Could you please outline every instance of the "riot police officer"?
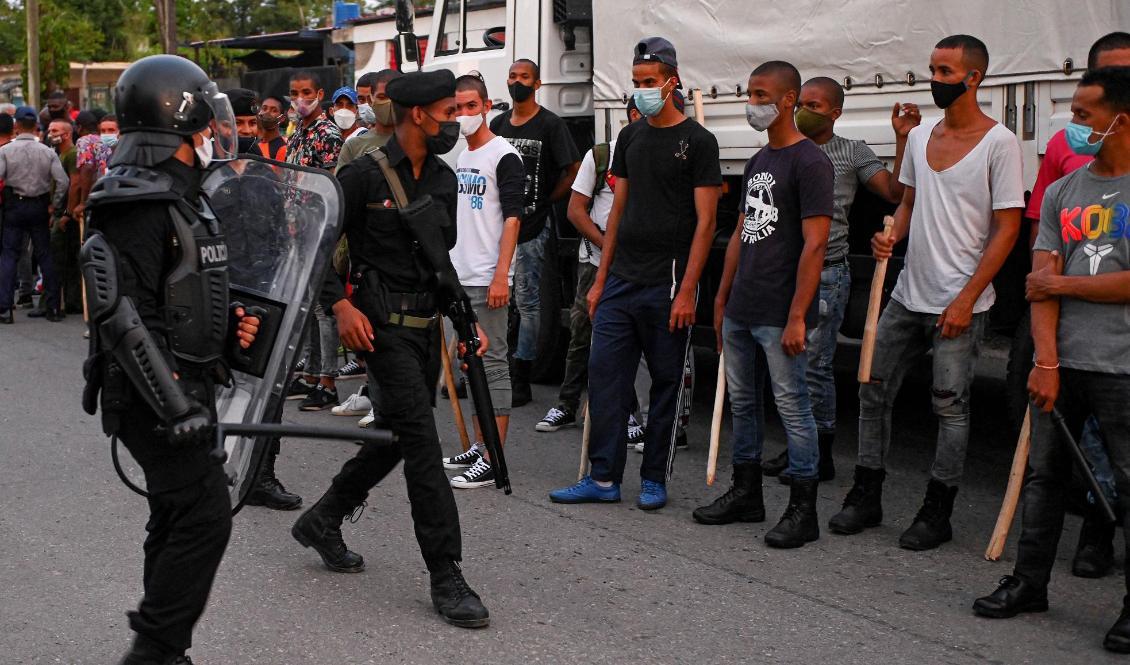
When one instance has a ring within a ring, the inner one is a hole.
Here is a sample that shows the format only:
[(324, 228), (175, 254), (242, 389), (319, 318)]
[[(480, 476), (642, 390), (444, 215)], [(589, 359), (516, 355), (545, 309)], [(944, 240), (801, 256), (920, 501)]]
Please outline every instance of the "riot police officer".
[(194, 624), (201, 615), (231, 531), (231, 506), (226, 476), (209, 455), (209, 438), (215, 421), (214, 384), (222, 373), (224, 351), (236, 340), (247, 349), (258, 331), (258, 320), (238, 308), (229, 311), (226, 247), (222, 231), (199, 187), (204, 169), (214, 160), (229, 159), (235, 155), (235, 125), (228, 99), (196, 64), (177, 56), (159, 55), (138, 60), (123, 73), (114, 89), (121, 133), (109, 172), (95, 185), (88, 203), (90, 235), (81, 252), (91, 323), (91, 354), (83, 368), (87, 381), (83, 407), (93, 415), (100, 391), (103, 429), (120, 440), (144, 472), (151, 516), (146, 528), (143, 599), (128, 619), (137, 636), (122, 665), (185, 663)]
[[(323, 306), (334, 309), (343, 343), (365, 354), (383, 396), (380, 414), (399, 439), (396, 445), (366, 444), (342, 468), (323, 497), (297, 521), (291, 532), (301, 545), (314, 548), (332, 572), (362, 572), (364, 559), (346, 547), (340, 530), (343, 518), (362, 506), (370, 490), (402, 460), (417, 539), (431, 578), (433, 607), (451, 624), (472, 629), (489, 625), (489, 613), (461, 575), (461, 536), (455, 500), (441, 464), (441, 450), (431, 407), (438, 377), (438, 312), (460, 289), (453, 270), (438, 270), (428, 263), (423, 245), (435, 243), (443, 254), (456, 244), (456, 174), (437, 156), (451, 150), (459, 135), (454, 97), (455, 80), (451, 71), (407, 74), (388, 83), (386, 91), (394, 104), (395, 135), (378, 151), (349, 163), (338, 174), (344, 196), (345, 230), (349, 245), (356, 306), (344, 297), (342, 284), (331, 274), (322, 295)], [(378, 161), (383, 159), (412, 204), (400, 210), (397, 183), (390, 183)], [(418, 224), (426, 221), (430, 230), (421, 235)]]

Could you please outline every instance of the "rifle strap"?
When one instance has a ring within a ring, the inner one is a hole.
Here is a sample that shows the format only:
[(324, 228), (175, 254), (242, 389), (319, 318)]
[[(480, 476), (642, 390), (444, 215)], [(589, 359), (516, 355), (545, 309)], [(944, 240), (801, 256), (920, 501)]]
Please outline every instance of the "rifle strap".
[(398, 175), (392, 167), (385, 152), (381, 150), (376, 150), (372, 155), (380, 168), (393, 195), (398, 207), (402, 209), (409, 205), (409, 201), (402, 183)]

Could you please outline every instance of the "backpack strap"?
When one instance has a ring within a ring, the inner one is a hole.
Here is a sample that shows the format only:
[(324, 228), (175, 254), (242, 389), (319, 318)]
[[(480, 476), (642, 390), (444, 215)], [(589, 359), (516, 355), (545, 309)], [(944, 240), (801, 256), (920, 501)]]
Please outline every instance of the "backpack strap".
[(592, 148), (596, 173), (596, 177), (594, 187), (589, 204), (590, 210), (597, 195), (606, 185), (606, 180), (607, 174), (610, 164), (610, 143), (602, 143), (596, 145)]

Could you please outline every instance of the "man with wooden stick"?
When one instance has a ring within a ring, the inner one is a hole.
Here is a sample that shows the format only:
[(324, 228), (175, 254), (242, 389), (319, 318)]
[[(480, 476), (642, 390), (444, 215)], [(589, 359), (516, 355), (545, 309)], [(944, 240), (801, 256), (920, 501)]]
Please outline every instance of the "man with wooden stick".
[(714, 320), (720, 350), (724, 350), (733, 417), (733, 487), (711, 504), (694, 510), (693, 519), (704, 524), (724, 524), (736, 521), (756, 522), (764, 520), (760, 466), (764, 432), (764, 383), (769, 380), (786, 433), (791, 489), (789, 503), (779, 523), (764, 536), (771, 547), (796, 548), (819, 538), (816, 504), (820, 452), (806, 378), (806, 334), (818, 323), (818, 295), (833, 210), (833, 166), (821, 149), (797, 129), (794, 116), (801, 90), (801, 76), (793, 64), (770, 60), (754, 69), (748, 81), (747, 121), (756, 132), (768, 131), (768, 145), (751, 158), (744, 169), (742, 211), (729, 242), (722, 278), (715, 301)]
[[(1024, 507), (1014, 575), (1005, 576), (996, 591), (974, 602), (974, 612), (984, 617), (1007, 618), (1023, 612), (1047, 611), (1047, 588), (1064, 522), (1066, 492), (1073, 466), (1069, 453), (1050, 413), (1056, 407), (1077, 437), (1088, 414), (1094, 416), (1115, 471), (1116, 486), (1125, 521), (1130, 512), (1130, 416), (1124, 398), (1130, 391), (1130, 110), (1130, 67), (1089, 70), (1080, 81), (1072, 102), (1073, 119), (1066, 129), (1066, 141), (1075, 153), (1096, 156), (1091, 166), (1078, 169), (1047, 188), (1026, 293), (1031, 305), (1035, 360), (1028, 382), (1032, 413), (1031, 447), (1022, 498)], [(1127, 594), (1119, 617), (1104, 638), (1105, 649), (1130, 654), (1130, 598)]]
[(1024, 202), (1020, 147), (1015, 135), (982, 112), (976, 94), (987, 72), (989, 56), (983, 41), (969, 35), (954, 35), (937, 43), (930, 59), (931, 89), (935, 104), (944, 111), (944, 118), (910, 130), (900, 181), (906, 186), (891, 235), (876, 234), (871, 243), (876, 260), (890, 257), (895, 244), (910, 237), (904, 269), (879, 322), (870, 382), (860, 386), (859, 449), (854, 483), (843, 504), (843, 509), (828, 522), (831, 532), (853, 535), (882, 521), (881, 493), (890, 441), (893, 404), (905, 374), (932, 348), (933, 374), (931, 396), (939, 427), (935, 457), (923, 504), (910, 527), (900, 536), (899, 546), (914, 550), (932, 549), (952, 539), (950, 518), (963, 469), (969, 434), (969, 392), (981, 337), (995, 296), (991, 282), (1016, 242)]
[[(864, 141), (847, 139), (835, 133), (835, 123), (842, 114), (845, 94), (842, 86), (831, 78), (817, 77), (807, 81), (801, 89), (796, 116), (796, 128), (815, 143), (830, 158), (834, 171), (832, 223), (820, 279), (818, 321), (808, 332), (808, 356), (807, 382), (817, 428), (820, 454), (819, 478), (823, 483), (835, 478), (835, 468), (831, 453), (836, 431), (836, 390), (833, 361), (837, 344), (837, 335), (844, 317), (851, 290), (851, 273), (848, 261), (848, 217), (860, 185), (882, 198), (896, 204), (901, 200), (904, 187), (898, 178), (909, 131), (921, 121), (915, 104), (896, 104), (891, 115), (896, 139), (896, 154), (892, 174)], [(783, 473), (789, 464), (787, 447), (777, 456), (761, 462), (765, 475), (778, 476), (783, 484), (791, 478)]]

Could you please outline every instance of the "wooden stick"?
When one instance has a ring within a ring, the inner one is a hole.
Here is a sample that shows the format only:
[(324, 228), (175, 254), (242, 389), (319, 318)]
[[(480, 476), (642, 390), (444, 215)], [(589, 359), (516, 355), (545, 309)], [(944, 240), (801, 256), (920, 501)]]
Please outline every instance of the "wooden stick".
[(580, 481), (586, 473), (588, 462), (588, 456), (591, 433), (591, 422), (589, 410), (588, 398), (586, 394), (585, 400), (581, 409), (584, 419), (580, 460), (577, 480)]
[(1021, 493), (1029, 453), (1030, 441), (1031, 413), (1029, 408), (1025, 414), (1013, 459), (1006, 491), (993, 533), (985, 554), (985, 559), (991, 561), (998, 561), (1005, 546)]
[(447, 345), (445, 332), (442, 322), (439, 327), (440, 331), (441, 351), (445, 380), (448, 391), (448, 399), (451, 404), (457, 429), (459, 433), (463, 451), (468, 451), (471, 445), (462, 412), (461, 405), (457, 392), (449, 349)]
[(708, 486), (713, 485), (716, 475), (722, 419), (726, 390), (725, 361), (724, 352), (720, 352), (719, 357), (715, 401), (711, 425), (706, 480)]
[(699, 123), (699, 124), (705, 126), (704, 108), (702, 90), (699, 88), (692, 90), (694, 99), (693, 99), (695, 118)]
[[(866, 319), (857, 378), (860, 383), (871, 383), (871, 371), (877, 332), (877, 326), (881, 308), (882, 296), (888, 260), (882, 259), (877, 261), (874, 270)], [(889, 238), (894, 224), (893, 216), (884, 216), (884, 238)]]

